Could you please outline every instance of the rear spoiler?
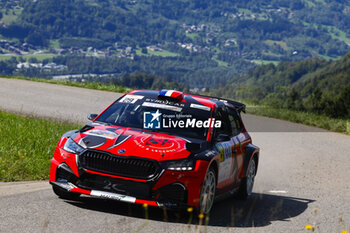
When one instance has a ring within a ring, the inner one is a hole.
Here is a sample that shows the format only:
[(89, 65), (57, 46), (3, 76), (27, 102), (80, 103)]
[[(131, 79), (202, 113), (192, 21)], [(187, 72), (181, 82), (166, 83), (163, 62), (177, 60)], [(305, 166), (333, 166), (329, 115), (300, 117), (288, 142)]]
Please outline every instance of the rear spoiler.
[(212, 99), (220, 101), (226, 103), (231, 104), (237, 111), (246, 113), (246, 105), (242, 103), (227, 99), (215, 97), (202, 95), (196, 94), (194, 94), (194, 96), (198, 96)]
[(223, 100), (226, 101), (232, 105), (240, 112), (246, 113), (246, 105), (242, 103), (230, 100)]

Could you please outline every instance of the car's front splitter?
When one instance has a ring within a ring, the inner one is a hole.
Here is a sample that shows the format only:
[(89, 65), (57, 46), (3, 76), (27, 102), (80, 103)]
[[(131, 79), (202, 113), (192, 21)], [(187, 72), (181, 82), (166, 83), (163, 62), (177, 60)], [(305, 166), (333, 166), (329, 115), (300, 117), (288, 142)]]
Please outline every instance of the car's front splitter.
[(110, 199), (129, 203), (140, 204), (146, 204), (151, 206), (162, 207), (181, 208), (187, 206), (178, 203), (168, 202), (158, 202), (156, 201), (139, 199), (134, 197), (116, 193), (102, 191), (96, 190), (89, 190), (80, 188), (69, 182), (54, 181), (50, 181), (50, 185), (51, 184), (58, 187), (63, 189), (68, 192), (73, 192), (88, 195), (95, 197), (106, 199)]

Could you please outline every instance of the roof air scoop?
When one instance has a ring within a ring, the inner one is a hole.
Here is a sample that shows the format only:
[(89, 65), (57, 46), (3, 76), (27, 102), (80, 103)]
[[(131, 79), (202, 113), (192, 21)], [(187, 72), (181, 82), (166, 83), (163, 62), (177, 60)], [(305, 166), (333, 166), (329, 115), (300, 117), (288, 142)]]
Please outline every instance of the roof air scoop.
[(173, 90), (162, 90), (159, 92), (158, 99), (159, 99), (171, 101), (180, 102), (184, 99), (184, 94), (182, 92)]

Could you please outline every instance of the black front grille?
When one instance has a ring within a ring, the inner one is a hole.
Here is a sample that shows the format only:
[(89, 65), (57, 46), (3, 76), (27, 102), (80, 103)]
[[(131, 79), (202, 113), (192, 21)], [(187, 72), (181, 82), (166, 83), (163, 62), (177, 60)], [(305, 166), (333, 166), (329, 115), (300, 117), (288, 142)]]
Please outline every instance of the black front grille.
[(81, 188), (91, 190), (96, 190), (128, 195), (134, 197), (144, 199), (149, 199), (151, 195), (150, 196), (151, 188), (151, 184), (148, 182), (146, 183), (126, 180), (109, 177), (96, 175), (87, 173), (84, 173), (75, 184), (76, 185)]
[(128, 177), (143, 179), (150, 179), (157, 175), (159, 171), (159, 168), (156, 162), (154, 161), (144, 159), (124, 157), (114, 155), (107, 153), (103, 153), (95, 151), (87, 151), (79, 156), (79, 165), (86, 169), (109, 174)]

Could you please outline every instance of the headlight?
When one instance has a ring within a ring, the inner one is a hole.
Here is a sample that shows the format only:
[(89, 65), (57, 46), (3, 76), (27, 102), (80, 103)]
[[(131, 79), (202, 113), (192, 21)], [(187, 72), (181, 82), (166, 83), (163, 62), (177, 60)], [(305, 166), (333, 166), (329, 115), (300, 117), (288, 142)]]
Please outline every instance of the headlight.
[(79, 153), (83, 151), (84, 149), (73, 140), (74, 139), (69, 138), (64, 145), (63, 149), (68, 152), (73, 153)]
[(166, 167), (168, 170), (183, 171), (190, 171), (194, 169), (196, 164), (196, 161), (192, 159), (183, 159), (185, 160), (180, 160), (168, 161), (163, 163)]

